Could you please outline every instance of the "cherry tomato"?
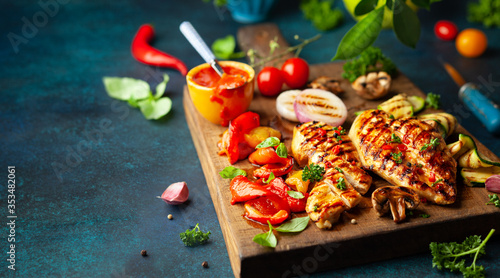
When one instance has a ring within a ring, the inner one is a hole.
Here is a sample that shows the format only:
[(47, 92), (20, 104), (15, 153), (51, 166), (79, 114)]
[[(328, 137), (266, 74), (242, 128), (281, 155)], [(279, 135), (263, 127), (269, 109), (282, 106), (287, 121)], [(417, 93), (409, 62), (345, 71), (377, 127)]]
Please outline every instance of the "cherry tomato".
[(458, 29), (456, 25), (453, 22), (445, 20), (440, 20), (435, 24), (434, 28), (434, 32), (437, 37), (442, 40), (449, 41), (454, 40), (458, 33)]
[(458, 34), (455, 44), (458, 52), (464, 57), (473, 58), (478, 57), (484, 53), (487, 47), (487, 38), (485, 34), (480, 30), (472, 28), (464, 30)]
[(267, 96), (275, 96), (279, 94), (284, 81), (282, 74), (280, 70), (274, 67), (264, 67), (257, 76), (257, 84), (260, 91), (262, 95)]
[(291, 58), (286, 60), (281, 69), (283, 77), (285, 82), (290, 88), (295, 89), (304, 87), (308, 80), (309, 76), (309, 67), (308, 63), (304, 60), (300, 58)]

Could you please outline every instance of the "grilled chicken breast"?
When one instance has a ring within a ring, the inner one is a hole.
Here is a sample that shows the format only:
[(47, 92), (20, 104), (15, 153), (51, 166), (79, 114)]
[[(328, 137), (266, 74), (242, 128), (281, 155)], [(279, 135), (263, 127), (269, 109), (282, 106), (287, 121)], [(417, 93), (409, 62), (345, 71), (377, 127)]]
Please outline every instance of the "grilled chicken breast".
[(456, 162), (446, 147), (444, 140), (436, 128), (415, 118), (391, 119), (388, 113), (381, 110), (367, 110), (358, 116), (354, 121), (349, 133), (349, 136), (359, 153), (360, 160), (365, 169), (369, 169), (396, 186), (403, 186), (412, 188), (419, 196), (435, 203), (444, 205), (454, 203), (457, 195), (456, 184)]
[(347, 135), (341, 135), (339, 130), (333, 127), (320, 122), (310, 122), (295, 126), (292, 141), (292, 153), (295, 159), (301, 167), (312, 163), (323, 166), (326, 170), (322, 180), (311, 190), (306, 207), (306, 211), (319, 228), (330, 228), (333, 223), (337, 222), (340, 215), (344, 210), (354, 207), (360, 202), (363, 194), (367, 192), (371, 184), (371, 177), (362, 169), (357, 152), (351, 141)]

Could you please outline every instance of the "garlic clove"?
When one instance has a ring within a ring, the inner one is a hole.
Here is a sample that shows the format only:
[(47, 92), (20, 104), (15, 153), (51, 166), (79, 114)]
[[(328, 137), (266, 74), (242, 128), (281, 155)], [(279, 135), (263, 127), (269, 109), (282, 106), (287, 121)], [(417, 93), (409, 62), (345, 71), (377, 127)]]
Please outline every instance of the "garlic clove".
[(500, 193), (500, 175), (491, 175), (485, 182), (485, 186), (487, 190), (491, 192)]
[(171, 205), (178, 205), (183, 203), (188, 199), (189, 195), (189, 191), (186, 182), (178, 182), (170, 185), (167, 188), (162, 194), (160, 198), (164, 200), (167, 203)]

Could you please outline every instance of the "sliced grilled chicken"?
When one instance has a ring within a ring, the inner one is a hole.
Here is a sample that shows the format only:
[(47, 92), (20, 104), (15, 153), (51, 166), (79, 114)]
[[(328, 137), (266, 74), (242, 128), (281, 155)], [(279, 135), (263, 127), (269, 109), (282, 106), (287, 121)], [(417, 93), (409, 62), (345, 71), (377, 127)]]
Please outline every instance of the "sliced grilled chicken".
[(354, 121), (349, 133), (349, 136), (359, 153), (361, 161), (364, 167), (376, 173), (394, 185), (410, 187), (421, 197), (438, 204), (450, 204), (455, 202), (457, 193), (456, 186), (456, 162), (451, 155), (445, 143), (438, 130), (430, 125), (415, 118), (391, 119), (390, 115), (381, 110), (367, 110), (358, 116)]
[(312, 189), (308, 198), (306, 206), (306, 211), (310, 217), (310, 218), (319, 228), (324, 229), (328, 229), (332, 227), (333, 223), (337, 222), (342, 212), (345, 210), (344, 203), (333, 191), (330, 185), (324, 182), (320, 182)]
[(293, 155), (298, 164), (302, 167), (310, 163), (319, 164), (327, 169), (336, 167), (340, 168), (348, 182), (360, 193), (363, 194), (367, 192), (371, 184), (372, 178), (360, 167), (362, 166), (356, 149), (347, 135), (338, 135), (336, 130), (333, 127), (321, 122), (309, 122), (296, 126), (294, 129), (292, 143), (291, 147)]

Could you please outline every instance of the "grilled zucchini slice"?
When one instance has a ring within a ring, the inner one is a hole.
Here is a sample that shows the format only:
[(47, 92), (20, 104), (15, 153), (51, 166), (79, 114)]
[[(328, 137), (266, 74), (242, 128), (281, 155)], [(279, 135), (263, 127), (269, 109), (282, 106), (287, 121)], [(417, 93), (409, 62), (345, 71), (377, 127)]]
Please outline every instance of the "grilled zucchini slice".
[(444, 130), (445, 137), (444, 135), (443, 137), (445, 138), (452, 134), (455, 129), (457, 122), (456, 118), (452, 115), (448, 113), (440, 112), (442, 113), (427, 114), (419, 116), (417, 117), (420, 119), (425, 121), (430, 120), (436, 121), (437, 122), (439, 127)]
[(424, 109), (425, 107), (425, 99), (421, 97), (417, 96), (410, 96), (406, 99), (412, 104), (413, 108), (413, 113), (417, 113)]
[(476, 186), (485, 186), (485, 182), (490, 176), (495, 175), (499, 175), (500, 173), (500, 167), (496, 166), (492, 166), (494, 167), (481, 168), (477, 169), (467, 168), (462, 168), (461, 171), (461, 175), (463, 178), (466, 185), (471, 187)]
[(378, 107), (379, 110), (382, 110), (392, 115), (396, 119), (404, 118), (413, 116), (413, 107), (411, 103), (407, 100), (407, 96), (404, 94), (399, 94), (380, 104)]

